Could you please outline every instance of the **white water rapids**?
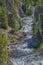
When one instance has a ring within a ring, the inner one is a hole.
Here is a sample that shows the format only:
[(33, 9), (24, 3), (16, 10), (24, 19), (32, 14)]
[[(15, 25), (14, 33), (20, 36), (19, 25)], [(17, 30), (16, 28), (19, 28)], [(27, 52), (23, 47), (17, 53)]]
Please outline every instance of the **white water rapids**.
[[(11, 64), (12, 65), (43, 65), (43, 55), (42, 55), (39, 53), (35, 53), (33, 48), (31, 49), (32, 48), (28, 48), (28, 44), (30, 44), (31, 47), (32, 38), (33, 30), (32, 31), (33, 27), (33, 17), (24, 17), (23, 20), (23, 24), (25, 21), (25, 25), (24, 23), (23, 26), (21, 30), (19, 31), (24, 32), (27, 34), (27, 39), (20, 42), (22, 43), (15, 45), (15, 49), (16, 48), (14, 52), (10, 58)], [(38, 54), (38, 55), (37, 56), (37, 54)]]

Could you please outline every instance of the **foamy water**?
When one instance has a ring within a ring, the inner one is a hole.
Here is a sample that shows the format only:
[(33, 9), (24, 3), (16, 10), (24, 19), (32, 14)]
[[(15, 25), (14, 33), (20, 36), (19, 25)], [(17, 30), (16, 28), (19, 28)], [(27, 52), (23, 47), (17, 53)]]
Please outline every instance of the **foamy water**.
[[(30, 47), (31, 46), (32, 38), (32, 33), (33, 35), (32, 31), (33, 33), (32, 29), (33, 25), (33, 21), (32, 18), (28, 17), (25, 18), (24, 16), (23, 21), (24, 23), (25, 21), (26, 25), (24, 25), (20, 31), (23, 32), (27, 33), (27, 39), (29, 40), (25, 40), (23, 41), (19, 44), (15, 46), (16, 49), (15, 50), (10, 58), (11, 64), (14, 65), (43, 65), (43, 55), (39, 56), (39, 55), (35, 53), (33, 48), (31, 49), (32, 48), (28, 48), (28, 43)], [(23, 28), (24, 28), (24, 29), (23, 30)]]

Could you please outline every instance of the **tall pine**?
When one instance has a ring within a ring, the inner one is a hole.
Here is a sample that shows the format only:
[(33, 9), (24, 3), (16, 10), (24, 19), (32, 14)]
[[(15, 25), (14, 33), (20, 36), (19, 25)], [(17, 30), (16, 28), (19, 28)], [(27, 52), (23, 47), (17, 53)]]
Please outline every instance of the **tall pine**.
[(0, 65), (10, 65), (9, 60), (9, 58), (7, 49), (8, 43), (9, 45), (8, 37), (5, 33), (0, 31)]
[(12, 24), (13, 22), (12, 27), (13, 32), (17, 32), (18, 30), (18, 28), (16, 23), (17, 19), (16, 21), (17, 14), (16, 9), (16, 5), (14, 0), (10, 0), (12, 9), (13, 16), (12, 17)]
[(3, 24), (3, 26), (6, 30), (8, 27), (8, 22), (7, 11), (6, 0), (4, 0), (2, 8), (4, 17)]
[(1, 19), (0, 17), (0, 22), (2, 22), (2, 26), (6, 29), (8, 28), (8, 21), (7, 12), (6, 1), (7, 0), (0, 0), (0, 15)]

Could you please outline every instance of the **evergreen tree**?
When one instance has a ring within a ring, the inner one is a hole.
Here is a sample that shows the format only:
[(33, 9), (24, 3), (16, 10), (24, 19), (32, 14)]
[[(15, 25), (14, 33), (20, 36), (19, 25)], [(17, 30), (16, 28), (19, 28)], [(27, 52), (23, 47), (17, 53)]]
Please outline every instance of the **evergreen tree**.
[(8, 38), (6, 34), (4, 32), (0, 32), (0, 65), (9, 65), (9, 60), (7, 48), (9, 41), (8, 43)]
[(38, 6), (43, 6), (43, 0), (38, 0)]
[(2, 8), (4, 16), (3, 25), (6, 30), (8, 27), (8, 21), (7, 12), (6, 1), (7, 0), (3, 0), (5, 1), (2, 3), (4, 3)]
[(12, 26), (13, 32), (16, 31), (14, 32), (18, 31), (18, 28), (16, 22), (17, 13), (16, 10), (16, 5), (14, 0), (12, 1), (13, 0), (9, 1), (11, 2), (12, 10), (13, 15), (12, 20), (13, 25)]
[(13, 23), (12, 28), (13, 32), (17, 32), (18, 30), (17, 23), (16, 25), (16, 20), (13, 15), (12, 21)]
[(7, 11), (6, 4), (6, 0), (0, 0), (0, 11), (2, 11), (2, 13), (0, 15), (2, 24), (5, 29), (9, 28), (8, 27), (8, 22)]

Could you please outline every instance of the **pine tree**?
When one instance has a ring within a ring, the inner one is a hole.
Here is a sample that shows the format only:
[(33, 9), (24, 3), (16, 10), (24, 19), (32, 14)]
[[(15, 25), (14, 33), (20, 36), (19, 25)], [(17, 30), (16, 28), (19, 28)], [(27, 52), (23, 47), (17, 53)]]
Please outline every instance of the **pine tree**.
[(4, 32), (0, 32), (0, 65), (9, 65), (9, 60), (7, 48), (9, 42), (8, 41), (8, 37)]
[(13, 23), (12, 28), (13, 32), (17, 32), (18, 30), (17, 23), (16, 25), (16, 20), (13, 15), (12, 21)]
[(0, 0), (0, 11), (2, 11), (0, 14), (1, 19), (0, 17), (1, 20), (0, 21), (1, 21), (4, 28), (7, 29), (8, 27), (8, 22), (7, 11), (6, 4), (6, 0)]
[(43, 0), (38, 0), (38, 6), (43, 6)]
[(12, 26), (13, 32), (19, 31), (18, 30), (18, 28), (16, 22), (17, 13), (16, 10), (16, 5), (14, 1), (15, 0), (11, 1), (13, 0), (9, 1), (11, 2), (12, 10), (13, 15), (12, 20), (12, 24), (13, 22)]
[(8, 27), (8, 21), (7, 12), (6, 1), (7, 0), (3, 0), (5, 1), (2, 3), (4, 3), (2, 8), (4, 17), (3, 24), (4, 28), (7, 29)]

